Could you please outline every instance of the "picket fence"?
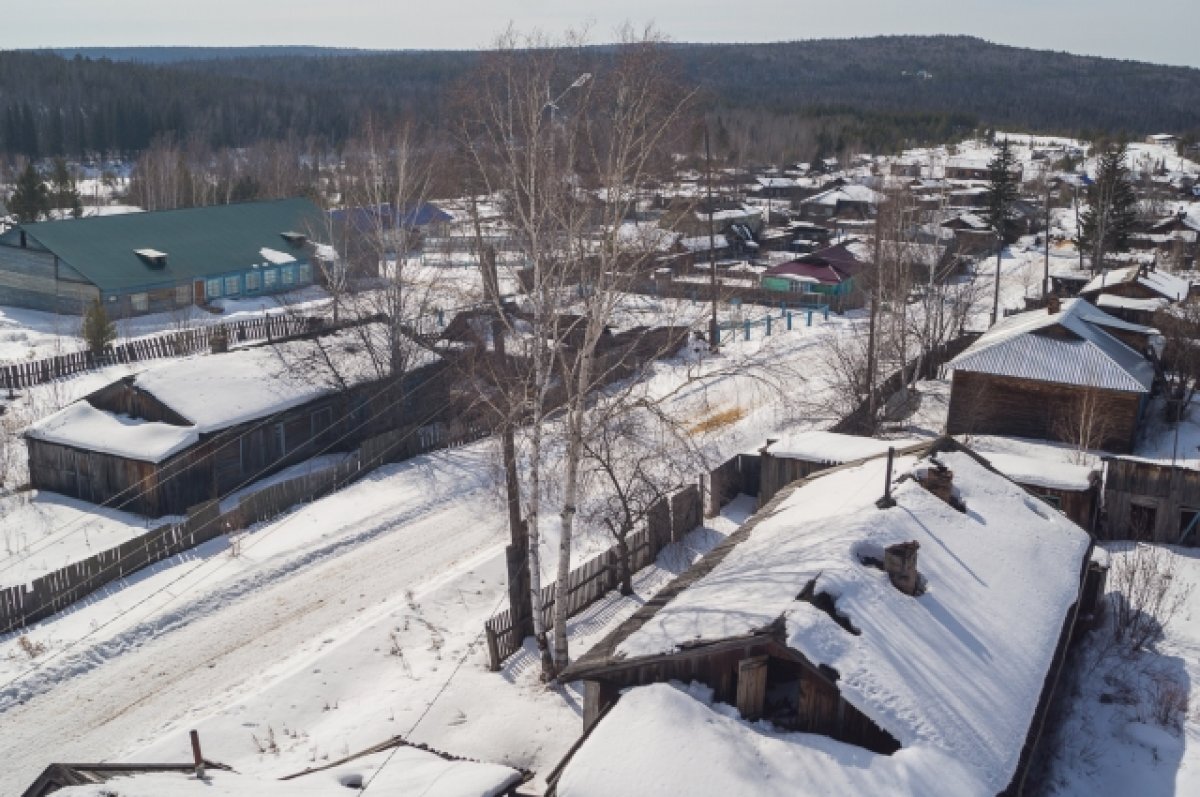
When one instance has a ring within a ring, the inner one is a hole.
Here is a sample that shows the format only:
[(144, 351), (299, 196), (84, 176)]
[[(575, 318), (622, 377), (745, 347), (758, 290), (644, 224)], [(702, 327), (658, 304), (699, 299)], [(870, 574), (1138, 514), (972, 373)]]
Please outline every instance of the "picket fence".
[[(629, 535), (627, 539), (631, 572), (635, 573), (652, 564), (665, 546), (678, 540), (701, 523), (702, 517), (701, 490), (692, 485), (660, 500), (650, 507), (646, 527)], [(614, 545), (569, 573), (566, 588), (567, 616), (573, 617), (599, 600), (619, 585), (619, 547)], [(521, 649), (529, 622), (514, 623), (511, 606), (484, 622), (490, 670), (498, 671), (505, 660)], [(552, 628), (555, 604), (558, 598), (556, 584), (551, 583), (540, 590), (542, 623), (547, 628)]]
[(278, 314), (231, 322), (223, 322), (124, 342), (110, 347), (98, 356), (89, 351), (72, 352), (32, 361), (0, 364), (0, 386), (9, 391), (46, 383), (56, 379), (113, 365), (194, 354), (210, 350), (210, 338), (223, 333), (230, 344), (285, 338), (315, 330), (324, 322), (320, 317)]

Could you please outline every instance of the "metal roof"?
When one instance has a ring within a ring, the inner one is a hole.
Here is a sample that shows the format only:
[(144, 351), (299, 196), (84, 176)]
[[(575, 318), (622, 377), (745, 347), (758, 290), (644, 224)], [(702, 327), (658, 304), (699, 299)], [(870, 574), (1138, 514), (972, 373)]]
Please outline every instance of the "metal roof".
[[(233, 271), (247, 270), (263, 263), (261, 250), (265, 247), (300, 253), (300, 249), (282, 236), (284, 232), (300, 230), (315, 235), (324, 227), (322, 214), (312, 202), (298, 198), (25, 224), (20, 229), (103, 291), (117, 292), (177, 284)], [(155, 250), (166, 255), (162, 265), (150, 266), (138, 251)], [(11, 244), (15, 242), (16, 231), (8, 231), (0, 241)]]
[[(1125, 323), (1110, 317), (1081, 299), (1063, 303), (1063, 309), (1055, 315), (1041, 310), (1016, 315), (1004, 320), (986, 333), (973, 345), (949, 363), (952, 369), (1016, 378), (1126, 392), (1149, 393), (1154, 377), (1154, 367), (1145, 357), (1104, 330), (1103, 326), (1142, 330), (1149, 328)], [(1052, 334), (1054, 326), (1067, 331), (1068, 335)], [(1101, 316), (1114, 323), (1102, 322)]]
[(1160, 270), (1142, 272), (1140, 266), (1134, 265), (1105, 271), (1096, 276), (1081, 289), (1080, 295), (1101, 291), (1106, 287), (1135, 282), (1165, 298), (1175, 301), (1180, 301), (1188, 296), (1190, 285), (1187, 280)]

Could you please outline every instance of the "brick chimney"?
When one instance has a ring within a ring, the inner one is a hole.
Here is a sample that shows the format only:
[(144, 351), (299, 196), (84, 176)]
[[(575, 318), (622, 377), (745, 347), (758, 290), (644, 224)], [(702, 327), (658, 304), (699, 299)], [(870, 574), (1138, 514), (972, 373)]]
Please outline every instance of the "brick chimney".
[(919, 544), (916, 540), (892, 545), (886, 548), (884, 552), (884, 569), (893, 585), (902, 592), (908, 595), (919, 595), (922, 591), (922, 580), (917, 568), (917, 559)]
[(1051, 295), (1046, 298), (1046, 307), (1048, 314), (1052, 315), (1057, 314), (1061, 311), (1061, 302), (1058, 296)]

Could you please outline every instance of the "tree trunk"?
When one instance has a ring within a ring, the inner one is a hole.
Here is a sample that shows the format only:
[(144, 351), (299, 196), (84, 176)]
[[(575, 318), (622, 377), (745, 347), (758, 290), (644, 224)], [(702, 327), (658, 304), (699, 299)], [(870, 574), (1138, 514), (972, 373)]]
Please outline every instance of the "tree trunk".
[(631, 529), (627, 524), (622, 529), (620, 534), (616, 536), (616, 543), (618, 558), (617, 564), (620, 594), (624, 596), (632, 595), (634, 592), (632, 580), (631, 553), (627, 541), (627, 537)]

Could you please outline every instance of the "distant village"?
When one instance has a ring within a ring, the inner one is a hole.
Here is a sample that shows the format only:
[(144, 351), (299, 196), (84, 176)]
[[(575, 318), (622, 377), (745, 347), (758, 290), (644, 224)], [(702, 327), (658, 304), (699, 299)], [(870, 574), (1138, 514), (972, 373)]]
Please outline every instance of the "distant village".
[[(628, 794), (1082, 794), (1104, 776), (1107, 754), (1195, 784), (1199, 765), (1191, 585), (1200, 581), (1200, 417), (1193, 398), (1200, 379), (1200, 151), (1165, 133), (1119, 145), (998, 131), (952, 144), (799, 163), (737, 164), (689, 152), (651, 173), (648, 156), (613, 171), (645, 179), (612, 183), (601, 167), (545, 190), (522, 168), (480, 157), (475, 189), (447, 197), (376, 174), (383, 191), (355, 194), (336, 158), (320, 168), (322, 194), (144, 211), (97, 169), (70, 162), (72, 206), (29, 208), (30, 196), (52, 193), (35, 167), (8, 190), (0, 241), (0, 529), (0, 723), (12, 728), (64, 710), (72, 680), (99, 694), (134, 677), (131, 661), (180, 675), (143, 681), (151, 708), (114, 703), (82, 710), (79, 740), (52, 724), (32, 735), (5, 793), (41, 795), (248, 794)], [(545, 167), (554, 175), (573, 132), (549, 102)], [(503, 152), (514, 162), (542, 156), (532, 142)], [(567, 83), (562, 108), (599, 78)], [(125, 710), (146, 726), (106, 731)], [(184, 666), (159, 649), (193, 650)], [(235, 658), (261, 641), (263, 658)]]

